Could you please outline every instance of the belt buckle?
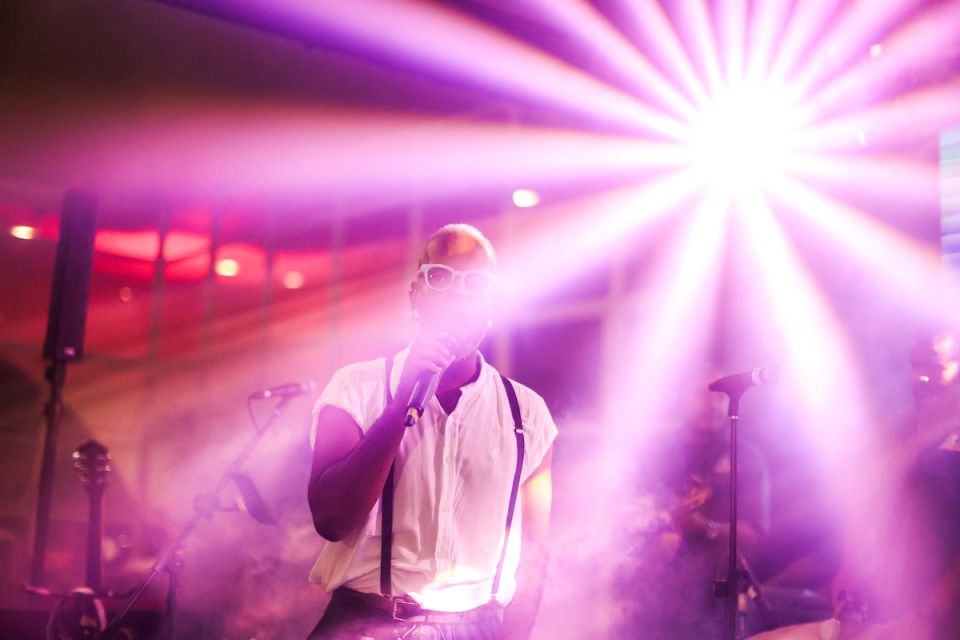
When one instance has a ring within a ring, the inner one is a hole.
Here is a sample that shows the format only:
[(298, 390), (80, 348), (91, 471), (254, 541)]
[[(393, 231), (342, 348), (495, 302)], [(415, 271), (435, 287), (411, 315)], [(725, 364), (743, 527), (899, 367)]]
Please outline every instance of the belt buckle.
[(425, 611), (421, 607), (416, 601), (408, 599), (402, 596), (390, 596), (390, 612), (391, 616), (395, 621), (408, 622), (413, 618), (426, 615)]
[(392, 619), (396, 621), (405, 622), (406, 618), (400, 616), (400, 608), (405, 602), (400, 598), (396, 596), (389, 596), (390, 607), (389, 608)]

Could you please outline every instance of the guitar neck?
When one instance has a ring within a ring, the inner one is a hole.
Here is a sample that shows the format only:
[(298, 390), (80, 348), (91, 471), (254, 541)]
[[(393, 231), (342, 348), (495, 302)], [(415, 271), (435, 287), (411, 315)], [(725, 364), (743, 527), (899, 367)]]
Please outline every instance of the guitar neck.
[(85, 584), (95, 593), (102, 593), (102, 585), (101, 557), (102, 549), (102, 502), (103, 492), (102, 488), (96, 488), (89, 491), (89, 513), (87, 533), (86, 574)]
[(102, 541), (102, 499), (110, 468), (110, 456), (106, 447), (92, 439), (79, 447), (73, 454), (74, 466), (78, 473), (80, 481), (88, 494), (89, 502), (87, 537), (86, 572), (86, 586), (96, 593), (102, 593), (101, 555)]

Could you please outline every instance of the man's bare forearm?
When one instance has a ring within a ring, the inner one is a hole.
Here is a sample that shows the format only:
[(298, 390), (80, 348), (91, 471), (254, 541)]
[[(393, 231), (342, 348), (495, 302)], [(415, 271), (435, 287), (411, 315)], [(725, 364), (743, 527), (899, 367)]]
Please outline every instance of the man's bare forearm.
[(311, 476), (308, 491), (308, 500), (316, 529), (323, 537), (333, 541), (341, 539), (362, 525), (381, 493), (391, 465), (399, 447), (405, 428), (403, 424), (404, 408), (399, 402), (393, 402), (347, 455), (322, 470), (314, 470)]

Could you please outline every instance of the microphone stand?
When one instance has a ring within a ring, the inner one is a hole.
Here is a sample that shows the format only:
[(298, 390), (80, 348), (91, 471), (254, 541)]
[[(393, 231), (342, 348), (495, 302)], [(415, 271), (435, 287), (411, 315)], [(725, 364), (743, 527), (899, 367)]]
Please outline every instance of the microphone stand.
[[(739, 600), (741, 575), (746, 576), (754, 588), (759, 608), (763, 614), (768, 613), (768, 607), (758, 585), (739, 556), (737, 527), (738, 523), (738, 443), (739, 409), (740, 399), (748, 387), (722, 391), (729, 397), (728, 412), (730, 431), (730, 475), (729, 492), (730, 496), (729, 515), (729, 537), (728, 560), (725, 579), (718, 579), (715, 584), (715, 593), (716, 597), (725, 599), (724, 615), (725, 631), (724, 637), (728, 640), (737, 640), (738, 636), (737, 616)], [(739, 566), (744, 564), (743, 571)]]
[(739, 419), (739, 402), (744, 390), (736, 392), (729, 392), (728, 415), (730, 426), (730, 496), (727, 576), (725, 581), (718, 581), (717, 588), (717, 595), (725, 598), (725, 623), (728, 640), (737, 640), (737, 613), (739, 593), (738, 544), (737, 524), (738, 516), (738, 446), (737, 442)]
[(291, 397), (283, 396), (263, 426), (255, 429), (254, 434), (241, 451), (224, 471), (210, 492), (196, 494), (194, 501), (194, 514), (179, 533), (161, 554), (144, 580), (133, 592), (123, 606), (105, 628), (100, 636), (105, 640), (110, 640), (110, 634), (117, 631), (118, 626), (156, 577), (164, 570), (170, 572), (167, 600), (167, 627), (171, 638), (175, 638), (176, 630), (174, 617), (176, 610), (176, 594), (182, 563), (179, 552), (184, 542), (204, 518), (212, 518), (219, 503), (219, 494), (253, 452), (264, 434), (281, 415), (289, 403)]

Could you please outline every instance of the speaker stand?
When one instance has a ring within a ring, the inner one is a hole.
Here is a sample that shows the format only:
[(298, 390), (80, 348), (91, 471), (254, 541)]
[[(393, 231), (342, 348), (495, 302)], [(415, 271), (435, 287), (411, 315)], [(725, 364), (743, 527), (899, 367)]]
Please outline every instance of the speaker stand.
[(39, 587), (43, 582), (45, 552), (47, 543), (56, 461), (56, 457), (62, 409), (62, 392), (66, 375), (66, 362), (54, 358), (48, 365), (45, 376), (50, 385), (50, 397), (44, 408), (45, 422), (45, 430), (42, 461), (39, 482), (34, 541), (30, 575), (30, 584)]

